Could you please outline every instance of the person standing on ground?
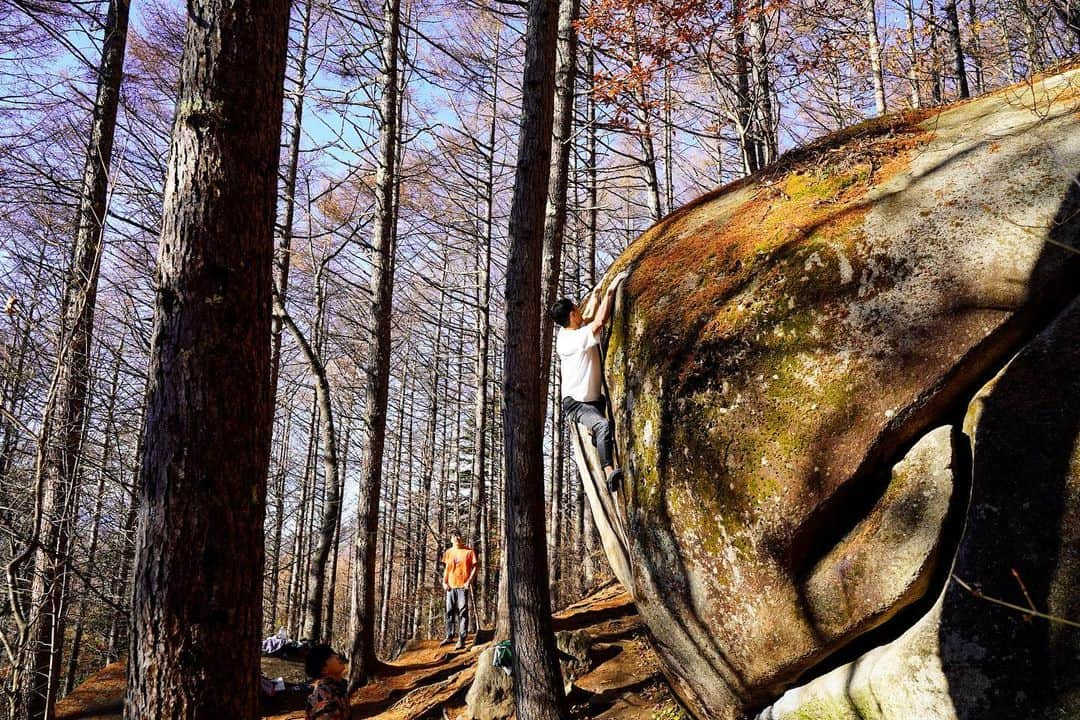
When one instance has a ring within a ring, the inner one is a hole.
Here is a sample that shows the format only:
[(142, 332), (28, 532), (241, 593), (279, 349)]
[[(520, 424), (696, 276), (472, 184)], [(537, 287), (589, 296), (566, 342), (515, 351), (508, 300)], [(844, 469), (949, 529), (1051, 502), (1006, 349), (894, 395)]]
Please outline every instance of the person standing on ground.
[(559, 299), (550, 307), (549, 314), (553, 321), (560, 326), (555, 345), (561, 367), (562, 411), (568, 423), (576, 423), (588, 427), (606, 477), (608, 487), (611, 492), (618, 492), (623, 470), (614, 466), (613, 456), (614, 430), (613, 422), (607, 415), (607, 403), (602, 393), (602, 369), (598, 346), (602, 329), (609, 319), (614, 302), (615, 292), (626, 276), (625, 270), (613, 279), (593, 317), (584, 318), (579, 306), (568, 298)]
[(464, 649), (468, 630), (468, 601), (472, 583), (477, 569), (477, 559), (474, 551), (464, 545), (462, 537), (454, 532), (451, 539), (453, 545), (445, 551), (442, 561), (445, 566), (443, 578), (443, 588), (446, 593), (446, 635), (440, 646), (451, 642), (456, 631), (459, 637), (455, 649)]

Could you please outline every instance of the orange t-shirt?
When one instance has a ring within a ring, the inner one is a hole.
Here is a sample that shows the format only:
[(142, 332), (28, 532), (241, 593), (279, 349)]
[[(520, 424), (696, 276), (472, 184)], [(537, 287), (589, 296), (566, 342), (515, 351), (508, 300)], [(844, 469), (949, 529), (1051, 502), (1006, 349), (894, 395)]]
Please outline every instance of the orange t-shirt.
[(476, 553), (469, 547), (456, 548), (452, 547), (445, 551), (442, 561), (446, 566), (444, 573), (444, 579), (451, 588), (462, 588), (468, 580), (470, 575), (477, 564)]

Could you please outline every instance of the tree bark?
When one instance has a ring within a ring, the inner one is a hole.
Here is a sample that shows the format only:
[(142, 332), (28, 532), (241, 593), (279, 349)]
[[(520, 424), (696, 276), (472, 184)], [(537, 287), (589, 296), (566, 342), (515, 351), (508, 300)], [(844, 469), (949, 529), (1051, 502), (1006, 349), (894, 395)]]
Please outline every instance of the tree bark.
[(908, 63), (908, 80), (910, 88), (911, 107), (917, 109), (922, 106), (922, 98), (918, 71), (919, 55), (915, 25), (914, 0), (905, 0), (905, 9), (907, 25)]
[(281, 555), (285, 508), (285, 481), (289, 459), (290, 437), (292, 418), (292, 407), (287, 410), (281, 437), (281, 449), (278, 464), (278, 470), (274, 483), (274, 527), (271, 554), (272, 563), (270, 581), (270, 616), (266, 626), (272, 634), (278, 623), (279, 590), (281, 569)]
[(442, 367), (442, 348), (446, 293), (443, 288), (446, 280), (446, 273), (444, 269), (440, 286), (440, 297), (435, 341), (431, 367), (433, 372), (428, 394), (427, 418), (420, 470), (422, 487), (421, 494), (421, 506), (415, 541), (417, 550), (417, 569), (416, 573), (418, 592), (415, 597), (413, 627), (417, 633), (423, 624), (423, 611), (432, 594), (432, 588), (427, 580), (428, 540), (428, 530), (431, 507), (431, 491), (434, 472), (435, 447), (441, 396), (440, 387), (443, 378)]
[[(563, 492), (563, 436), (562, 427), (564, 421), (561, 404), (555, 395), (552, 399), (552, 422), (553, 428), (551, 444), (551, 498), (549, 514), (550, 524), (548, 530), (549, 557), (551, 584), (553, 591), (553, 600), (557, 603), (560, 596), (561, 568), (559, 551), (562, 532), (562, 515), (561, 500)], [(551, 383), (558, 389), (561, 375), (557, 368)]]
[(674, 124), (672, 119), (673, 109), (673, 90), (671, 78), (671, 68), (667, 67), (664, 72), (663, 93), (664, 98), (662, 115), (663, 133), (664, 187), (664, 206), (670, 213), (674, 208), (674, 196), (673, 163)]
[(554, 323), (547, 311), (558, 297), (562, 270), (562, 256), (566, 223), (569, 159), (572, 142), (577, 56), (577, 33), (574, 24), (579, 16), (579, 0), (558, 0), (557, 59), (556, 63), (551, 165), (547, 188), (543, 238), (542, 281), (542, 294), (540, 306), (541, 338), (540, 374), (537, 379), (540, 407), (546, 406), (552, 355), (552, 342)]
[(1040, 46), (1036, 21), (1030, 3), (1026, 0), (1015, 0), (1017, 9), (1020, 16), (1024, 34), (1025, 44), (1025, 51), (1028, 63), (1027, 74), (1031, 75), (1043, 69), (1044, 63)]
[(396, 535), (398, 528), (398, 510), (402, 468), (402, 447), (404, 443), (404, 424), (405, 420), (409, 362), (411, 355), (405, 363), (402, 376), (398, 406), (398, 426), (397, 424), (394, 470), (390, 501), (387, 511), (390, 520), (384, 527), (385, 540), (384, 545), (382, 573), (382, 585), (378, 639), (381, 647), (386, 648), (386, 638), (389, 616), (389, 609), (393, 576)]
[(314, 507), (313, 490), (316, 471), (314, 467), (314, 456), (317, 451), (316, 444), (319, 407), (317, 398), (313, 396), (307, 433), (308, 443), (305, 455), (304, 472), (301, 479), (300, 496), (298, 506), (298, 513), (294, 526), (291, 557), (289, 561), (290, 571), (289, 580), (287, 588), (285, 613), (288, 633), (291, 637), (298, 637), (300, 632), (302, 597), (304, 586), (302, 580), (304, 576), (304, 559), (307, 554), (306, 549), (309, 544), (307, 532), (309, 511)]
[[(312, 0), (306, 0), (302, 7), (300, 44), (297, 62), (297, 77), (294, 89), (292, 125), (290, 129), (288, 157), (283, 189), (284, 213), (276, 260), (277, 268), (276, 293), (282, 306), (286, 304), (292, 253), (291, 248), (296, 201), (296, 190), (303, 124), (304, 104), (307, 80), (307, 66)], [(280, 361), (283, 325), (281, 319), (275, 316), (272, 320), (272, 372), (271, 387), (272, 395), (276, 397), (280, 368)]]
[(944, 98), (944, 92), (941, 75), (942, 61), (938, 44), (938, 31), (935, 7), (937, 0), (927, 0), (927, 6), (930, 43), (931, 79), (931, 95), (933, 105), (938, 105), (942, 103)]
[(745, 175), (749, 175), (760, 169), (758, 148), (759, 142), (754, 129), (754, 104), (750, 89), (750, 53), (746, 40), (746, 18), (744, 0), (733, 0), (732, 21), (733, 25), (732, 52), (735, 70), (736, 92), (736, 101), (735, 122)]
[(971, 34), (970, 52), (972, 60), (974, 75), (975, 93), (980, 94), (985, 90), (984, 69), (985, 60), (978, 30), (979, 18), (975, 0), (968, 0), (967, 9), (969, 30)]
[(953, 54), (954, 72), (956, 76), (959, 98), (970, 98), (970, 92), (966, 72), (964, 54), (956, 0), (946, 0), (945, 9), (947, 24), (947, 29)]
[(368, 308), (367, 355), (363, 370), (365, 389), (364, 444), (367, 449), (362, 463), (358, 507), (358, 523), (355, 543), (354, 588), (351, 600), (350, 629), (353, 636), (349, 678), (350, 687), (358, 687), (377, 667), (374, 632), (377, 622), (375, 603), (375, 581), (379, 499), (381, 495), (382, 467), (388, 396), (393, 278), (393, 253), (395, 234), (394, 198), (398, 139), (398, 67), (400, 24), (400, 0), (386, 0), (384, 7), (384, 32), (382, 42), (379, 161), (375, 183), (376, 228), (371, 261), (370, 304)]
[[(644, 179), (646, 186), (646, 196), (650, 219), (657, 223), (664, 213), (661, 197), (659, 176), (657, 169), (656, 154), (649, 110), (643, 110), (644, 119), (639, 128), (638, 138), (642, 156), (640, 164), (644, 173)], [(631, 241), (628, 237), (627, 244)], [(630, 234), (628, 225), (628, 236)]]
[(599, 206), (598, 207), (597, 132), (596, 100), (593, 94), (595, 63), (595, 49), (589, 44), (587, 56), (588, 94), (588, 131), (586, 141), (586, 152), (587, 158), (586, 169), (588, 188), (587, 194), (588, 200), (587, 218), (588, 226), (588, 261), (585, 280), (589, 288), (594, 287), (596, 280), (596, 266), (595, 261)]
[[(139, 498), (137, 490), (133, 489), (129, 494), (123, 529), (123, 542), (121, 556), (110, 587), (111, 597), (117, 600), (117, 606), (111, 615), (106, 652), (107, 663), (117, 662), (126, 649), (130, 621), (128, 609), (131, 605), (133, 591), (130, 580), (134, 570), (136, 545), (135, 532)], [(140, 430), (133, 464), (130, 468), (133, 478), (137, 478), (142, 461), (144, 442), (142, 431), (145, 421), (146, 408), (144, 403), (137, 426)]]
[[(280, 303), (280, 296), (275, 302), (275, 315), (290, 331), (306, 360), (314, 383), (316, 399), (319, 410), (319, 425), (324, 475), (323, 479), (326, 496), (318, 529), (318, 542), (308, 570), (306, 597), (301, 636), (318, 641), (323, 640), (323, 603), (325, 592), (326, 568), (336, 532), (341, 502), (339, 482), (337, 441), (329, 381), (324, 363)], [(321, 281), (316, 281), (321, 295)]]
[(768, 52), (766, 8), (764, 0), (754, 0), (749, 19), (751, 73), (754, 86), (753, 92), (754, 122), (756, 138), (758, 142), (758, 167), (765, 167), (777, 158), (777, 145), (774, 112), (772, 104), (772, 86)]
[[(484, 235), (477, 263), (476, 315), (477, 333), (475, 365), (476, 392), (474, 399), (474, 439), (468, 535), (474, 544), (481, 528), (481, 514), (485, 499), (487, 440), (487, 394), (490, 323), (491, 248), (493, 237), (494, 198), (495, 186), (494, 167), (499, 95), (499, 75), (498, 56), (501, 34), (496, 32), (495, 59), (492, 64), (491, 113), (484, 153), (486, 175), (484, 181)], [(484, 579), (483, 567), (488, 560), (481, 555), (478, 577)], [(481, 586), (478, 594), (484, 593)]]
[(871, 77), (874, 93), (876, 115), (881, 116), (887, 112), (883, 71), (876, 10), (876, 0), (863, 0), (865, 19), (867, 26), (868, 52), (870, 61)]
[(90, 135), (87, 147), (76, 220), (77, 229), (63, 302), (56, 365), (43, 413), (36, 482), (43, 488), (40, 528), (35, 524), (32, 545), (37, 549), (32, 594), (33, 622), (29, 632), (34, 641), (30, 661), (26, 702), (27, 716), (32, 720), (53, 717), (60, 677), (61, 652), (65, 630), (62, 590), (67, 567), (72, 518), (67, 513), (76, 482), (76, 470), (82, 441), (95, 310), (105, 220), (108, 208), (108, 184), (122, 80), (130, 4), (128, 0), (111, 0), (108, 6)]
[[(96, 574), (96, 555), (100, 535), (102, 511), (105, 493), (105, 483), (112, 457), (114, 439), (112, 431), (115, 427), (115, 409), (118, 392), (120, 368), (120, 358), (123, 353), (123, 344), (121, 344), (114, 366), (103, 423), (103, 446), (98, 471), (98, 481), (94, 498), (94, 510), (91, 517), (92, 526), (87, 548), (88, 567), (87, 578), (93, 578)], [(74, 689), (78, 674), (78, 665), (80, 656), (86, 613), (86, 601), (89, 594), (89, 587), (79, 596), (76, 614), (76, 623), (70, 644), (64, 682), (64, 695), (69, 694)]]
[[(351, 428), (346, 427), (343, 440), (338, 443), (342, 449), (339, 467), (337, 472), (338, 480), (336, 491), (337, 503), (337, 512), (334, 521), (334, 528), (331, 549), (332, 555), (328, 579), (329, 587), (326, 593), (326, 608), (324, 612), (324, 619), (322, 637), (324, 641), (335, 647), (341, 646), (334, 641), (334, 623), (337, 615), (336, 608), (337, 585), (342, 511), (342, 504), (340, 500), (343, 494), (345, 477), (347, 472), (350, 444)], [(348, 415), (352, 415), (352, 408), (350, 404)]]
[(125, 709), (126, 720), (173, 720), (224, 717), (246, 720), (258, 717), (259, 660), (257, 650), (261, 630), (264, 559), (263, 523), (273, 415), (270, 382), (272, 264), (285, 57), (289, 23), (288, 0), (189, 0), (187, 28), (166, 184), (158, 265), (143, 459), (132, 638)]
[(514, 647), (514, 698), (518, 717), (533, 720), (560, 720), (567, 711), (552, 629), (544, 523), (542, 439), (544, 406), (540, 404), (535, 381), (540, 375), (540, 291), (543, 217), (550, 173), (557, 24), (557, 4), (551, 0), (529, 0), (519, 142), (509, 232), (510, 245), (506, 282), (506, 340), (503, 384), (506, 485), (506, 547), (511, 635)]

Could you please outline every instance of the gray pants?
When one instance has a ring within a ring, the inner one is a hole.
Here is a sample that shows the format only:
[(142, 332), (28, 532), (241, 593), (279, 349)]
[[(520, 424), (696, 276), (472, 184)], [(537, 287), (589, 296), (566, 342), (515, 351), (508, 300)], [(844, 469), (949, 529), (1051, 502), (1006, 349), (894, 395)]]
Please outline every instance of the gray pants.
[(463, 640), (467, 637), (468, 629), (468, 591), (464, 588), (451, 588), (446, 594), (446, 637), (451, 638), (457, 635)]
[(606, 405), (604, 398), (589, 402), (581, 402), (565, 396), (562, 401), (562, 409), (567, 422), (580, 424), (588, 427), (594, 444), (598, 452), (600, 462), (602, 467), (613, 467), (613, 423), (605, 417)]

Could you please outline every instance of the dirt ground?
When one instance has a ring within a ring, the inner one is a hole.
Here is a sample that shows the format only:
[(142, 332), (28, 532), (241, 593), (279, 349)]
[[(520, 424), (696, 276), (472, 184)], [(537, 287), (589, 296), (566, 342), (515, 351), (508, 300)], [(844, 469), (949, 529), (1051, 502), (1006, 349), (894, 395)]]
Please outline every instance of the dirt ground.
[[(569, 698), (575, 720), (649, 720), (678, 717), (674, 699), (658, 668), (658, 662), (646, 640), (644, 629), (628, 596), (618, 585), (609, 585), (555, 615), (555, 630), (586, 630), (592, 638), (593, 668), (577, 679)], [(457, 652), (434, 641), (415, 642), (395, 661), (386, 663), (373, 681), (358, 690), (351, 699), (352, 719), (403, 720), (468, 720), (465, 696), (475, 674), (476, 660), (488, 644), (484, 642)], [(124, 662), (103, 667), (57, 704), (57, 720), (119, 720), (125, 681)], [(264, 703), (264, 717), (268, 720), (303, 720), (305, 696), (294, 692)], [(302, 663), (263, 657), (263, 674), (293, 683), (304, 682)]]

